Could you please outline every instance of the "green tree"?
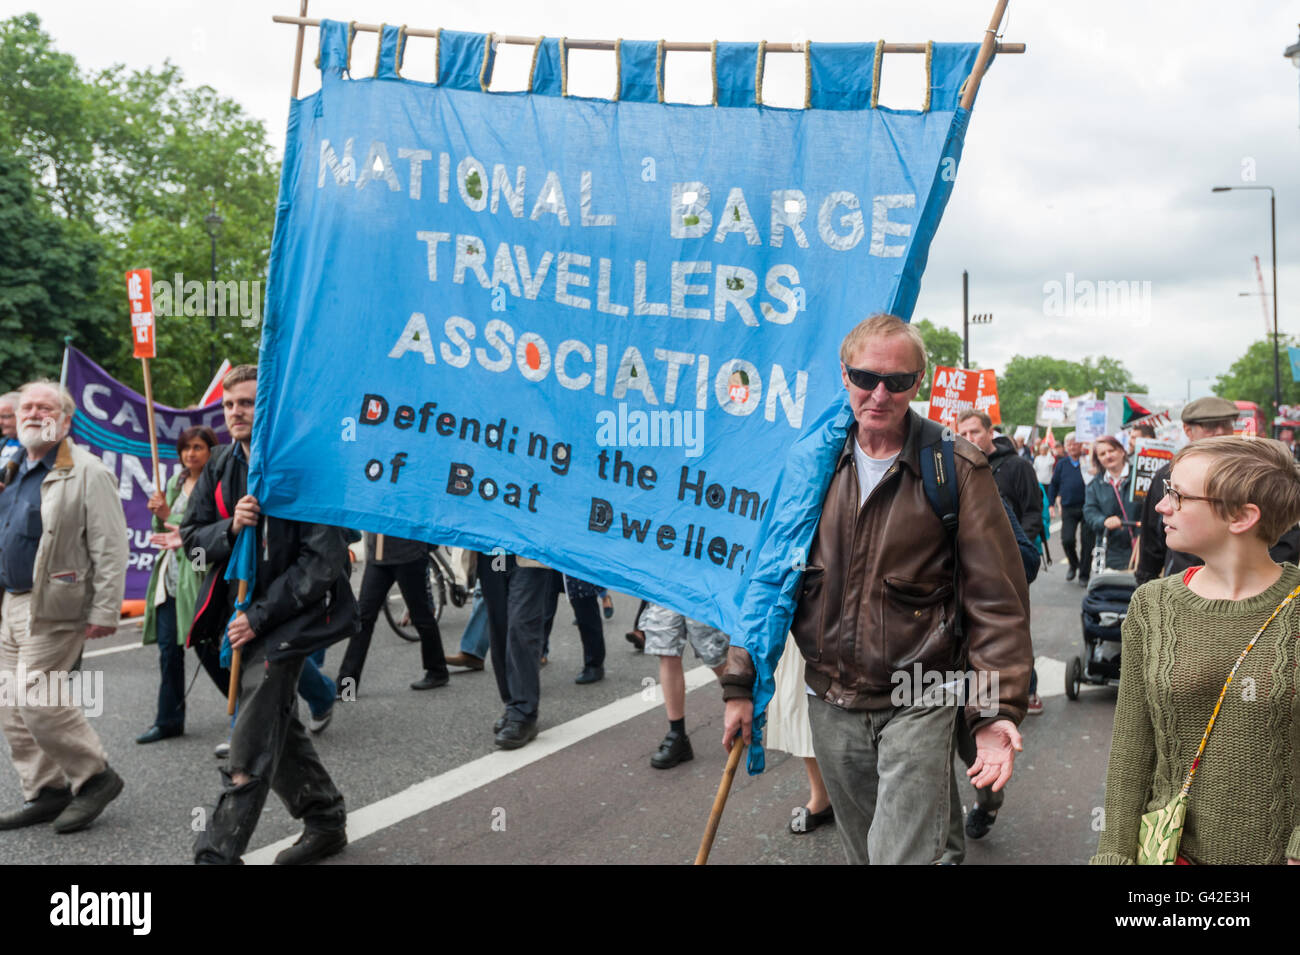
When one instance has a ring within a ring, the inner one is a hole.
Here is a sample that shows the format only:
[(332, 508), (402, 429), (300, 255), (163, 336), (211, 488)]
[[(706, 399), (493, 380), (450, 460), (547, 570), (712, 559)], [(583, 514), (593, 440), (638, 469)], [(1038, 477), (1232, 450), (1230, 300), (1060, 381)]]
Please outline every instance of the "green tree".
[[(26, 165), (35, 201), (90, 245), (78, 266), (97, 280), (70, 332), (76, 344), (124, 381), (142, 388), (140, 363), (132, 359), (123, 274), (133, 268), (152, 268), (155, 282), (182, 274), (186, 280), (206, 281), (211, 275), (211, 245), (202, 219), (215, 208), (226, 221), (216, 247), (218, 280), (263, 283), (268, 259), (279, 173), (262, 124), (209, 87), (186, 88), (180, 69), (166, 61), (161, 68), (130, 72), (120, 65), (94, 73), (80, 73), (73, 58), (56, 50), (33, 13), (0, 21), (0, 145)], [(246, 325), (238, 314), (218, 317), (214, 334), (207, 315), (158, 317), (158, 356), (152, 369), (157, 400), (182, 407), (195, 401), (210, 378), (209, 352), (236, 362), (254, 360), (260, 338), (260, 320)], [(98, 333), (107, 327), (115, 331), (106, 338)]]
[(913, 324), (921, 335), (927, 351), (927, 367), (926, 378), (916, 400), (928, 400), (934, 377), (934, 369), (941, 366), (950, 367), (959, 367), (962, 359), (963, 343), (961, 335), (950, 329), (934, 325), (929, 319), (921, 319)]
[(1106, 391), (1145, 392), (1146, 386), (1136, 382), (1120, 361), (1109, 357), (1094, 358), (1086, 357), (1081, 363), (1044, 355), (1027, 356), (1015, 355), (998, 380), (999, 405), (1004, 426), (1010, 429), (1023, 424), (1034, 425), (1038, 398), (1048, 388), (1064, 390), (1073, 396), (1093, 390), (1100, 399)]
[(0, 234), (5, 238), (0, 244), (0, 383), (6, 391), (33, 377), (58, 377), (64, 335), (78, 335), (89, 347), (108, 348), (112, 331), (104, 322), (92, 323), (83, 319), (97, 288), (96, 264), (101, 248), (75, 225), (50, 214), (34, 199), (24, 164), (5, 150), (0, 136)]
[[(1274, 352), (1271, 337), (1251, 344), (1244, 354), (1234, 362), (1226, 373), (1218, 376), (1213, 390), (1216, 395), (1232, 400), (1254, 401), (1268, 416), (1273, 407), (1274, 395)], [(1281, 396), (1283, 404), (1300, 404), (1300, 384), (1292, 380), (1289, 361), (1286, 349), (1300, 344), (1294, 336), (1279, 335)]]

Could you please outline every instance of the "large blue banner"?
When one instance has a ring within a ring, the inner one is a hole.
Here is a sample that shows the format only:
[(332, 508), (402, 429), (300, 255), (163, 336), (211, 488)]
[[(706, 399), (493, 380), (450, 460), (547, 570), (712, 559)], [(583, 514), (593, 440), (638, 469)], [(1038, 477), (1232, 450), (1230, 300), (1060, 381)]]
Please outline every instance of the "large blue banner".
[(386, 29), (375, 78), (349, 78), (347, 25), (326, 20), (321, 29), (322, 90), (291, 105), (262, 343), (251, 490), (270, 514), (532, 557), (582, 578), (653, 599), (734, 633), (740, 621), (736, 596), (752, 567), (758, 531), (788, 450), (798, 435), (842, 401), (837, 347), (849, 327), (877, 311), (910, 317), (931, 240), (953, 184), (968, 116), (957, 96), (978, 52), (974, 44), (934, 44), (926, 58), (930, 88), (923, 111), (877, 108), (878, 48), (870, 44), (809, 44), (807, 109), (761, 107), (762, 48), (757, 44), (717, 44), (715, 107), (660, 103), (665, 56), (656, 43), (621, 43), (616, 100), (567, 97), (563, 42), (546, 40), (537, 47), (529, 93), (487, 93), (494, 55), (486, 36), (441, 32), (436, 85), (401, 79), (402, 34)]

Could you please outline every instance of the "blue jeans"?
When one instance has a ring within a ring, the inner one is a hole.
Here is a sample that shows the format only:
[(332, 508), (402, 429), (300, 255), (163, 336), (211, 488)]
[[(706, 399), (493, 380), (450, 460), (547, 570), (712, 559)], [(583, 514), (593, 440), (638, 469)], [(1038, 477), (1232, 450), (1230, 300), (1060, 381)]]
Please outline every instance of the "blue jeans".
[(471, 614), (460, 643), (460, 652), (481, 659), (486, 659), (489, 654), (490, 640), (490, 633), (487, 609), (483, 599), (481, 586), (477, 581), (474, 588)]
[(306, 658), (297, 686), (297, 691), (307, 703), (312, 717), (318, 719), (331, 709), (334, 704), (336, 696), (335, 682), (321, 672), (320, 667), (325, 661), (325, 649), (323, 648)]
[(185, 719), (185, 647), (178, 642), (175, 598), (168, 598), (162, 606), (156, 608), (156, 637), (159, 650), (160, 682), (154, 725), (166, 732), (183, 732)]

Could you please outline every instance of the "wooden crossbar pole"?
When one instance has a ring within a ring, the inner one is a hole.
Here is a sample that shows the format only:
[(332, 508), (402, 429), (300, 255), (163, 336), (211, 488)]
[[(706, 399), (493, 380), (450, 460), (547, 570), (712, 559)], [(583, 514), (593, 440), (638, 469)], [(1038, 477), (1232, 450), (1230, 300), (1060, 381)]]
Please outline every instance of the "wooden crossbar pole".
[(1001, 45), (997, 43), (997, 35), (1009, 0), (997, 0), (995, 10), (982, 42), (981, 47), (971, 73), (966, 82), (960, 105), (963, 109), (970, 110), (983, 75), (996, 47), (998, 52), (1002, 52)]
[[(614, 51), (616, 41), (600, 39), (565, 39), (566, 49), (601, 50)], [(671, 51), (708, 52), (712, 50), (712, 42), (669, 41), (664, 43), (664, 50)], [(304, 27), (319, 27), (321, 19), (306, 18), (305, 14), (297, 17), (278, 15), (272, 16), (273, 22), (298, 26), (300, 38)], [(923, 54), (927, 51), (927, 43), (886, 43), (883, 49), (884, 53), (900, 53)], [(516, 45), (534, 46), (542, 37), (501, 34), (492, 33), (491, 37), (494, 42)], [(804, 45), (789, 42), (769, 42), (764, 45), (767, 53), (803, 53)], [(1025, 43), (997, 43), (997, 53), (1018, 54), (1025, 52)], [(439, 34), (436, 29), (407, 27), (405, 31), (406, 36), (434, 38)], [(359, 32), (379, 32), (382, 25), (357, 22), (354, 28)], [(295, 70), (295, 96), (296, 92), (296, 74)]]

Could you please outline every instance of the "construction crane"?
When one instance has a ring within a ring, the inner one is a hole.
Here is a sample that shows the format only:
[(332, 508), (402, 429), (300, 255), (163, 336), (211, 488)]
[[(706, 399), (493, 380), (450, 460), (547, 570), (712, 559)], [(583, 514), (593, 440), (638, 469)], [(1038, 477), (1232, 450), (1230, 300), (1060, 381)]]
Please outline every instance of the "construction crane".
[(1272, 323), (1269, 306), (1268, 295), (1262, 274), (1259, 256), (1255, 255), (1254, 260), (1264, 317), (1266, 338), (1272, 334)]

